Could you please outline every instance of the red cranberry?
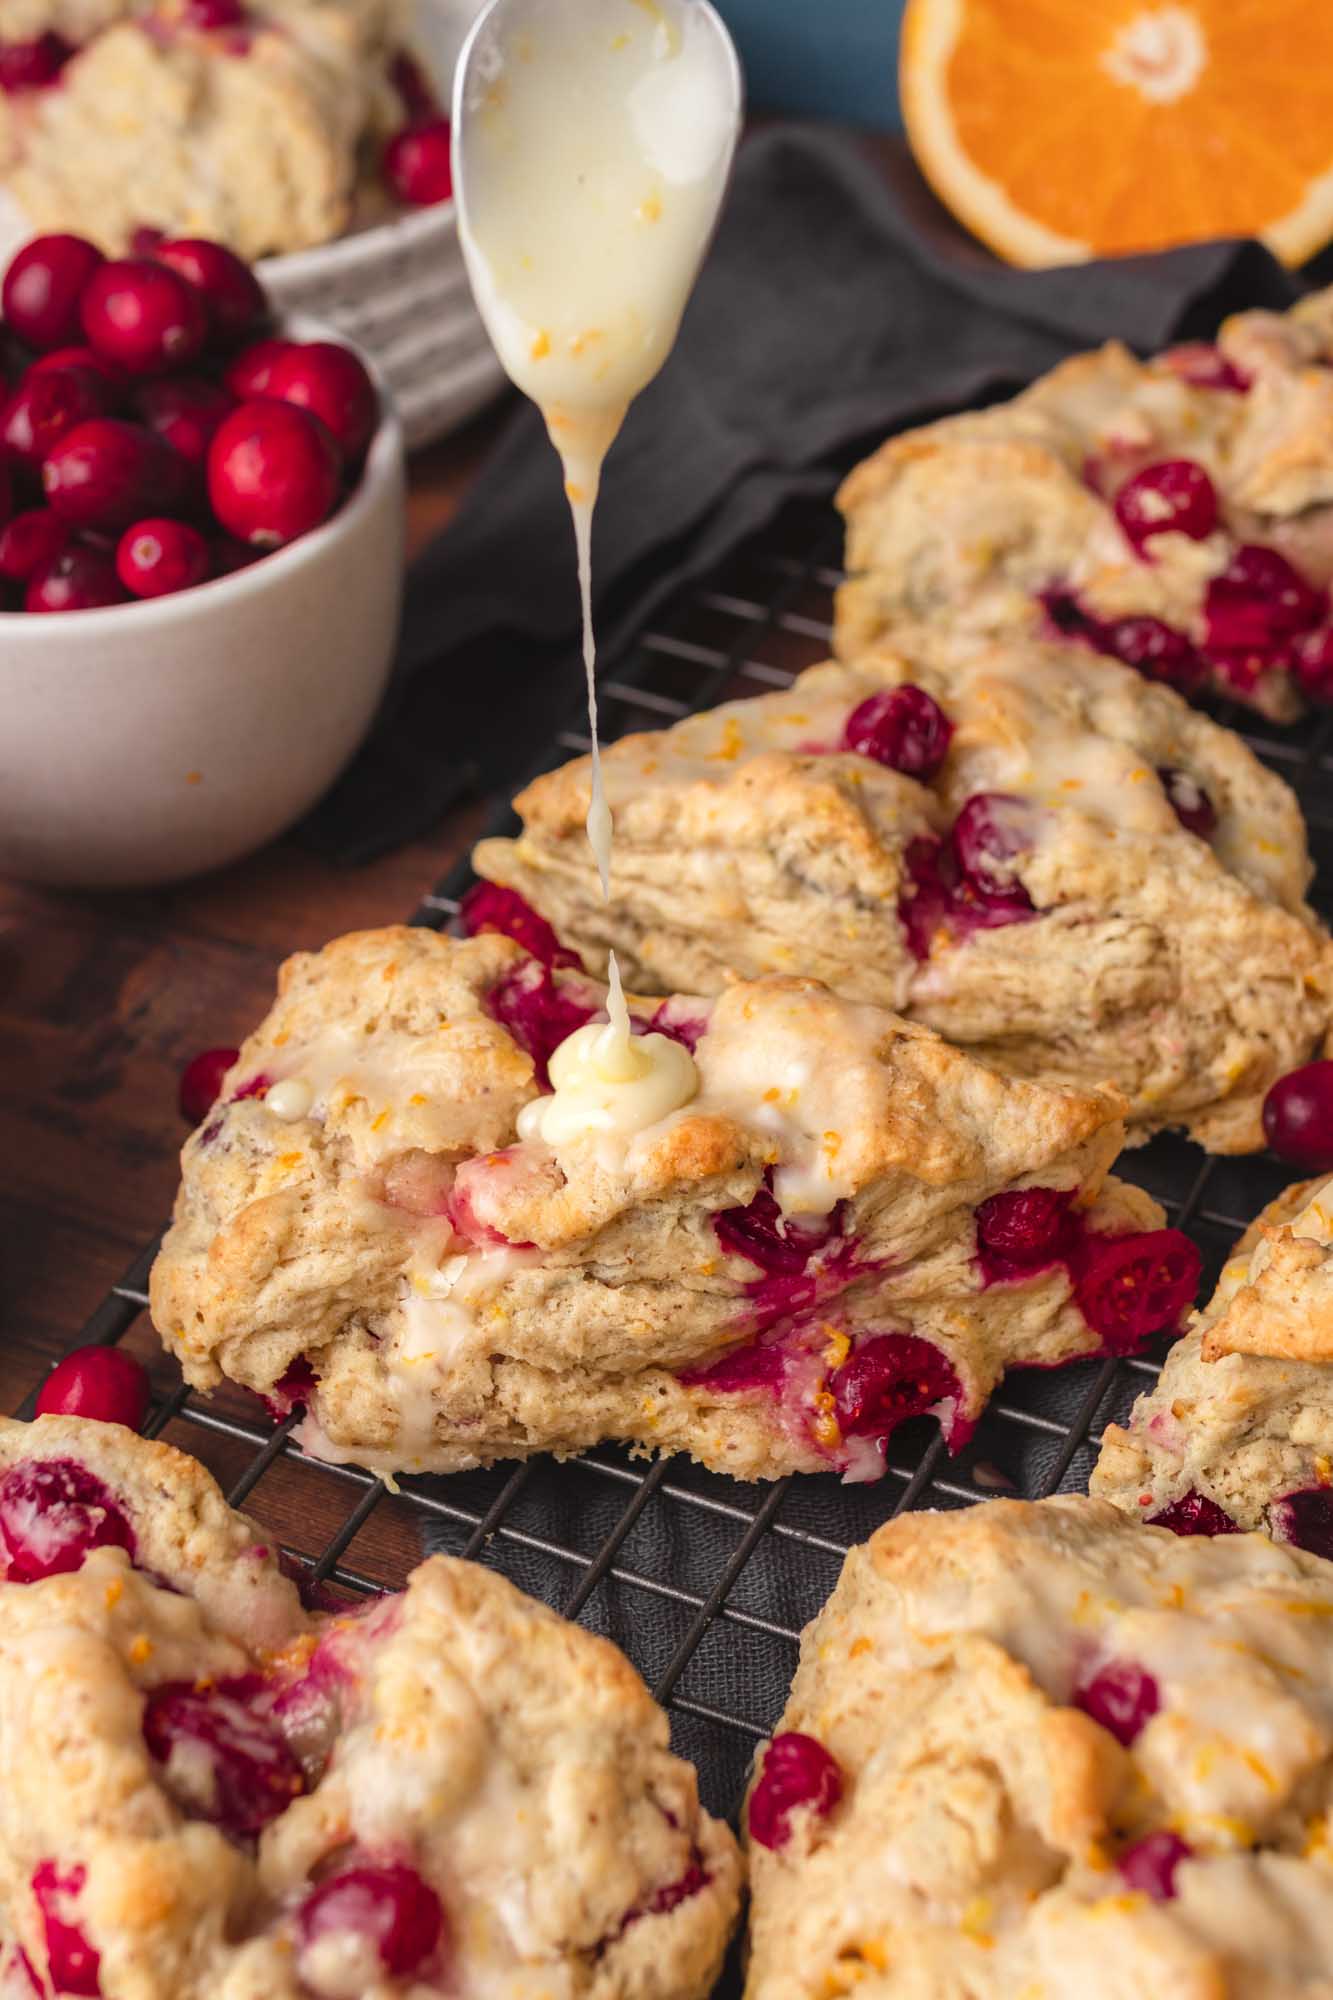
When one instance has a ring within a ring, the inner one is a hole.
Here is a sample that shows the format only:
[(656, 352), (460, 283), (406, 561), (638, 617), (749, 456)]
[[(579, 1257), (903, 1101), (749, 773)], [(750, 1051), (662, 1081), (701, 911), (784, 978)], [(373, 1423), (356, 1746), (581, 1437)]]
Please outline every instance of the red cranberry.
[(1195, 1490), (1191, 1489), (1148, 1518), (1148, 1524), (1162, 1527), (1179, 1536), (1213, 1536), (1240, 1532), (1238, 1524), (1215, 1502)]
[(48, 455), (42, 469), (43, 485), (49, 504), (71, 527), (107, 532), (119, 532), (138, 518), (172, 511), (182, 500), (187, 474), (181, 461), (146, 428), (123, 420), (103, 417), (83, 422), (67, 433)]
[(530, 960), (517, 964), (485, 999), (486, 1009), (532, 1058), (536, 1079), (543, 1088), (549, 1087), (549, 1061), (556, 1048), (599, 1010), (597, 1005), (566, 991), (555, 980), (549, 967)]
[(1275, 1501), (1270, 1509), (1270, 1526), (1274, 1537), (1325, 1559), (1333, 1558), (1333, 1489), (1321, 1485), (1291, 1492)]
[(1181, 825), (1187, 830), (1206, 840), (1213, 834), (1217, 824), (1217, 814), (1209, 795), (1202, 785), (1189, 773), (1177, 767), (1159, 767), (1157, 773), (1167, 799)]
[(923, 779), (934, 776), (945, 759), (954, 726), (930, 695), (910, 682), (872, 695), (853, 711), (846, 724), (843, 741), (844, 748), (870, 757), (904, 774)]
[(31, 574), (25, 594), (24, 609), (33, 614), (52, 614), (93, 610), (126, 602), (128, 594), (120, 582), (113, 557), (106, 551), (80, 544), (71, 544), (39, 565)]
[(52, 369), (75, 368), (99, 376), (106, 385), (109, 393), (119, 398), (126, 380), (122, 371), (86, 344), (77, 344), (52, 350), (35, 358), (26, 372), (30, 375)]
[(318, 418), (287, 403), (257, 399), (241, 404), (224, 419), (210, 446), (207, 471), (210, 502), (220, 524), (237, 539), (259, 547), (277, 547), (290, 542), (320, 525), (331, 513), (339, 496), (340, 459), (332, 438)]
[(950, 838), (956, 862), (969, 888), (984, 901), (1030, 910), (1032, 901), (1013, 869), (1013, 862), (1031, 849), (1030, 809), (1023, 800), (999, 793), (978, 793), (967, 800), (954, 823)]
[(1198, 541), (1208, 536), (1218, 523), (1218, 502), (1214, 484), (1201, 466), (1187, 459), (1173, 459), (1149, 465), (1125, 482), (1118, 493), (1113, 508), (1118, 523), (1137, 554), (1142, 554), (1148, 541), (1162, 532), (1176, 532)]
[(183, 1069), (179, 1082), (178, 1103), (182, 1117), (193, 1127), (200, 1125), (219, 1096), (225, 1076), (238, 1059), (239, 1051), (234, 1048), (218, 1047), (198, 1052)]
[(264, 552), (250, 547), (229, 537), (220, 535), (213, 538), (211, 556), (212, 573), (216, 577), (227, 576), (253, 565), (257, 561), (262, 559)]
[(37, 1414), (63, 1414), (119, 1424), (136, 1431), (142, 1423), (149, 1403), (149, 1382), (145, 1370), (133, 1356), (118, 1347), (88, 1346), (70, 1353), (57, 1363), (40, 1390), (36, 1405)]
[(750, 1837), (766, 1848), (777, 1851), (791, 1839), (793, 1815), (800, 1809), (809, 1809), (817, 1819), (826, 1819), (842, 1798), (844, 1782), (840, 1764), (818, 1740), (802, 1732), (782, 1732), (773, 1737), (765, 1752), (761, 1772), (748, 1801), (747, 1818)]
[(1119, 1873), (1131, 1888), (1157, 1902), (1172, 1900), (1176, 1894), (1175, 1875), (1180, 1863), (1191, 1858), (1194, 1851), (1180, 1836), (1170, 1831), (1160, 1831), (1145, 1836), (1122, 1852), (1118, 1862)]
[(153, 259), (122, 259), (102, 265), (87, 282), (80, 307), (85, 335), (94, 349), (132, 375), (155, 375), (188, 365), (204, 344), (207, 324), (202, 297), (181, 274)]
[(77, 1571), (91, 1549), (104, 1546), (120, 1547), (133, 1556), (135, 1542), (127, 1519), (102, 1482), (77, 1462), (61, 1459), (19, 1463), (0, 1477), (0, 1541), (8, 1558), (7, 1581), (27, 1584), (52, 1575)]
[(648, 1032), (659, 1033), (680, 1043), (692, 1055), (696, 1053), (699, 1043), (708, 1031), (709, 1023), (707, 1016), (696, 1012), (678, 996), (672, 996), (661, 1003), (654, 1013), (648, 1026)]
[(561, 945), (553, 928), (516, 891), (481, 880), (466, 892), (460, 904), (460, 920), (467, 936), (495, 933), (508, 937), (549, 967), (580, 967), (580, 961), (575, 953)]
[(256, 1676), (198, 1689), (186, 1682), (166, 1683), (152, 1691), (145, 1705), (142, 1723), (144, 1740), (151, 1756), (164, 1767), (164, 1782), (186, 1811), (238, 1837), (255, 1835), (306, 1789), (302, 1767), (273, 1721), (256, 1706), (255, 1696), (261, 1685)]
[(1074, 1689), (1071, 1703), (1090, 1716), (1127, 1748), (1132, 1744), (1160, 1707), (1159, 1688), (1153, 1676), (1137, 1664), (1127, 1661), (1111, 1661)]
[(1279, 552), (1261, 545), (1247, 544), (1237, 547), (1225, 569), (1210, 581), (1205, 598), (1206, 644), (1209, 650), (1245, 652), (1287, 639), (1322, 622), (1328, 607), (1325, 593), (1311, 586)]
[(1275, 1153), (1311, 1174), (1333, 1170), (1333, 1060), (1318, 1060), (1300, 1067), (1281, 1077), (1269, 1090), (1263, 1108), (1263, 1124), (1268, 1143)]
[(10, 582), (26, 584), (36, 569), (61, 552), (69, 541), (70, 529), (48, 508), (37, 508), (15, 514), (0, 531), (0, 577)]
[(80, 1865), (62, 1872), (54, 1859), (40, 1861), (32, 1877), (32, 1891), (42, 1917), (49, 1979), (58, 1995), (100, 1996), (100, 1956), (73, 1918), (72, 1905), (77, 1902), (86, 1882), (86, 1870)]
[(1105, 643), (1102, 649), (1151, 679), (1158, 680), (1184, 694), (1197, 689), (1206, 674), (1206, 665), (1186, 635), (1158, 619), (1144, 615), (1111, 620), (1104, 627)]
[(205, 482), (208, 451), (215, 433), (235, 402), (223, 387), (202, 377), (183, 375), (139, 384), (132, 399), (137, 418), (186, 462), (202, 496)]
[(33, 40), (0, 44), (0, 91), (13, 95), (45, 87), (54, 81), (65, 64), (76, 51), (74, 46), (57, 33), (48, 30)]
[(103, 253), (85, 239), (69, 234), (42, 235), (25, 245), (9, 264), (0, 293), (0, 309), (9, 328), (30, 347), (41, 352), (81, 341), (80, 299), (86, 283), (104, 262)]
[(1115, 1237), (1086, 1237), (1076, 1259), (1075, 1294), (1081, 1313), (1112, 1354), (1131, 1355), (1154, 1333), (1174, 1331), (1196, 1297), (1202, 1261), (1198, 1247), (1178, 1229), (1164, 1229)]
[(294, 343), (285, 338), (271, 337), (252, 343), (235, 356), (229, 364), (223, 378), (227, 390), (238, 400), (244, 401), (269, 394), (273, 370), (279, 360), (285, 356)]
[(1241, 393), (1247, 392), (1251, 385), (1250, 377), (1238, 368), (1218, 347), (1205, 342), (1185, 343), (1160, 356), (1163, 363), (1192, 386)]
[(784, 1217), (770, 1189), (762, 1186), (748, 1205), (720, 1212), (713, 1216), (713, 1229), (724, 1248), (751, 1261), (771, 1275), (791, 1275), (804, 1272), (815, 1253), (839, 1233), (835, 1217)]
[(390, 70), (390, 78), (393, 86), (413, 122), (421, 122), (440, 116), (440, 105), (434, 87), (414, 58), (406, 50), (399, 50), (393, 59)]
[(268, 302), (262, 287), (249, 266), (227, 247), (204, 238), (178, 238), (158, 243), (151, 252), (154, 261), (167, 265), (187, 281), (202, 297), (211, 338), (221, 345), (233, 346), (250, 335), (268, 314)]
[(1292, 667), (1306, 694), (1315, 701), (1333, 700), (1333, 627), (1325, 626), (1295, 638), (1292, 645)]
[(182, 18), (185, 25), (199, 31), (213, 31), (227, 29), (243, 25), (247, 17), (247, 10), (242, 0), (186, 0)]
[(17, 388), (0, 414), (0, 444), (12, 461), (37, 477), (45, 459), (60, 440), (78, 425), (108, 412), (112, 401), (107, 385), (92, 371), (76, 368), (31, 370)]
[(378, 397), (373, 381), (361, 360), (350, 349), (331, 342), (292, 343), (273, 365), (266, 394), (312, 412), (323, 423), (349, 463), (359, 459), (369, 443), (378, 421)]
[(194, 587), (206, 580), (210, 573), (210, 547), (204, 536), (188, 524), (167, 518), (151, 518), (132, 525), (121, 538), (116, 551), (116, 569), (125, 588), (138, 598), (158, 597)]
[(779, 1395), (784, 1385), (787, 1371), (787, 1354), (783, 1347), (775, 1342), (750, 1341), (726, 1353), (718, 1360), (702, 1367), (680, 1371), (678, 1378), (682, 1385), (729, 1393), (760, 1389)]
[(844, 1435), (887, 1439), (898, 1425), (943, 1403), (958, 1404), (962, 1390), (955, 1371), (933, 1343), (910, 1334), (884, 1334), (863, 1341), (844, 1364), (830, 1375), (828, 1382), (839, 1426)]
[(318, 1379), (307, 1357), (298, 1354), (274, 1385), (264, 1401), (275, 1421), (281, 1421), (297, 1407), (306, 1407), (318, 1386)]
[(1069, 1238), (1069, 1210), (1075, 1191), (1036, 1187), (1002, 1192), (981, 1202), (975, 1212), (978, 1249), (987, 1283), (1009, 1276), (1021, 1276), (1059, 1257)]
[(451, 129), (447, 119), (438, 117), (406, 126), (387, 143), (383, 157), (383, 173), (389, 188), (400, 201), (410, 206), (428, 206), (447, 201), (452, 196)]
[[(318, 1885), (300, 1906), (295, 1920), (303, 1949), (325, 1939), (349, 1934), (371, 1944), (389, 1978), (410, 1979), (438, 1955), (447, 1941), (444, 1913), (438, 1894), (413, 1868), (402, 1862), (366, 1863), (350, 1866)], [(304, 1963), (301, 1975), (309, 1982), (309, 1967)]]

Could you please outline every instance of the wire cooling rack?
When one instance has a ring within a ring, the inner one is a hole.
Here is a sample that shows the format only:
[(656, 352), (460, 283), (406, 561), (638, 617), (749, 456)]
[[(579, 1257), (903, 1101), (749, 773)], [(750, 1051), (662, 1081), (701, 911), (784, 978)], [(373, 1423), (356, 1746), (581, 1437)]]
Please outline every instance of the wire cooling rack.
[[(609, 1447), (562, 1465), (545, 1458), (464, 1475), (403, 1480), (396, 1494), (359, 1468), (315, 1465), (290, 1442), (293, 1419), (275, 1426), (234, 1391), (206, 1400), (165, 1382), (145, 1428), (197, 1451), (223, 1479), (230, 1500), (264, 1518), (315, 1584), (360, 1594), (400, 1584), (422, 1545), (488, 1561), (564, 1613), (616, 1638), (670, 1711), (676, 1748), (698, 1765), (705, 1802), (716, 1812), (734, 1813), (755, 1745), (772, 1729), (784, 1702), (801, 1629), (828, 1596), (848, 1547), (904, 1508), (967, 1506), (998, 1494), (1040, 1495), (1085, 1487), (1105, 1423), (1121, 1416), (1160, 1365), (1152, 1356), (1010, 1375), (965, 1452), (950, 1459), (933, 1424), (919, 1420), (896, 1433), (881, 1484), (847, 1489), (830, 1477), (798, 1477), (767, 1486), (740, 1485), (678, 1460), (646, 1462)], [(661, 725), (726, 696), (778, 687), (826, 651), (840, 530), (829, 504), (800, 503), (763, 540), (677, 607), (600, 686), (605, 737)], [(1235, 1235), (1290, 1177), (1272, 1159), (1210, 1160), (1191, 1144), (1167, 1137), (1122, 1158), (1117, 1171), (1147, 1188), (1201, 1246), (1208, 1288)], [(1305, 809), (1328, 908), (1333, 880), (1333, 716), (1283, 732), (1228, 706), (1215, 711), (1294, 786)], [(71, 1344), (118, 1341), (133, 1329), (144, 1309), (153, 1245), (141, 1254)], [(464, 864), (422, 902), (413, 922), (447, 928), (471, 876)], [(570, 726), (553, 740), (541, 769), (587, 748), (580, 699), (571, 689)]]

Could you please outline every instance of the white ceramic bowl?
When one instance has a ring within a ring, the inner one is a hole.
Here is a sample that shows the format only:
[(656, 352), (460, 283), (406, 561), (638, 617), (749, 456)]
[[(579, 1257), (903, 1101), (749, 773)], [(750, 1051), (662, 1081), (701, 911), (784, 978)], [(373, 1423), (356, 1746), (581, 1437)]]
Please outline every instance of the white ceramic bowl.
[[(401, 604), (404, 546), (404, 447), (400, 424), (388, 399), (359, 484), (330, 522), (242, 571), (169, 597), (84, 612), (0, 617), (0, 871), (31, 882), (82, 887), (144, 886), (179, 879), (234, 861), (288, 827), (317, 800), (355, 751), (379, 702), (391, 664)], [(285, 328), (299, 338), (328, 337), (329, 329), (298, 319)]]

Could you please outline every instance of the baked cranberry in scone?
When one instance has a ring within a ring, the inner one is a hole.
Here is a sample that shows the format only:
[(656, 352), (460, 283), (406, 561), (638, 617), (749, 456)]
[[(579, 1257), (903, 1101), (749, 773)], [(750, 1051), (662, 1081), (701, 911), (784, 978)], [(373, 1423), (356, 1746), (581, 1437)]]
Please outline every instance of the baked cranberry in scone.
[(1213, 1535), (1255, 1529), (1327, 1558), (1333, 1557), (1333, 1181), (1317, 1180), (1294, 1185), (1270, 1205), (1242, 1236), (1211, 1298), (1169, 1355), (1158, 1383), (1135, 1403), (1127, 1426), (1108, 1425), (1092, 1490), (1136, 1516), (1186, 1535)]
[(476, 1993), (512, 2000), (555, 1991), (597, 2000), (706, 2000), (736, 1914), (740, 1870), (732, 1835), (700, 1809), (693, 1769), (669, 1753), (667, 1719), (616, 1649), (523, 1596), (493, 1571), (438, 1556), (419, 1566), (400, 1593), (314, 1615), (281, 1573), (275, 1549), (228, 1507), (202, 1467), (172, 1450), (95, 1422), (47, 1417), (30, 1426), (0, 1421), (0, 1526), (8, 1568), (0, 1584), (0, 1718), (9, 1744), (0, 1845), (0, 1992), (129, 2000), (416, 2000)]
[(1043, 631), (1107, 653), (1188, 694), (1209, 690), (1286, 721), (1329, 691), (1316, 660), (1332, 634), (1327, 586), (1333, 578), (1333, 294), (1315, 293), (1286, 315), (1246, 312), (1224, 323), (1217, 348), (1183, 347), (1142, 363), (1116, 342), (1065, 362), (1013, 401), (897, 435), (850, 475), (838, 498), (847, 522), (848, 581), (838, 593), (835, 646), (848, 659), (925, 624), (1015, 638)]
[(861, 1480), (880, 1476), (892, 1431), (908, 1417), (934, 1415), (954, 1448), (964, 1442), (1005, 1367), (1137, 1351), (1155, 1333), (1173, 1331), (1195, 1295), (1198, 1255), (1145, 1195), (1106, 1177), (1124, 1135), (1114, 1096), (1006, 1078), (888, 1012), (839, 1000), (814, 982), (773, 977), (734, 986), (716, 999), (631, 1000), (630, 1064), (668, 1077), (670, 1095), (579, 1100), (568, 1066), (605, 1014), (606, 993), (513, 896), (481, 889), (464, 906), (479, 935), (463, 941), (412, 928), (356, 935), (288, 962), (274, 1010), (242, 1049), (219, 1102), (183, 1151), (183, 1186), (151, 1284), (154, 1324), (199, 1388), (229, 1375), (283, 1410), (304, 1406), (298, 1437), (309, 1452), (386, 1469), (449, 1470), (540, 1450), (576, 1451), (607, 1437), (676, 1452), (745, 1478), (830, 1469)]
[(600, 973), (610, 946), (637, 991), (716, 992), (732, 979), (795, 971), (924, 1023), (991, 1065), (1076, 1089), (1109, 1080), (1125, 1094), (1133, 1137), (1176, 1125), (1219, 1153), (1260, 1148), (1264, 1095), (1276, 1078), (1319, 1051), (1333, 1021), (1333, 944), (1304, 898), (1312, 870), (1296, 798), (1237, 738), (1114, 660), (1025, 637), (984, 640), (920, 630), (908, 648), (811, 668), (787, 691), (735, 703), (608, 747), (603, 766), (620, 859), (605, 900), (584, 832), (590, 781), (586, 758), (539, 778), (519, 796), (520, 836), (482, 841), (473, 858), (491, 893), (518, 892)]
[(805, 1632), (790, 1698), (772, 1741), (759, 1750), (743, 1822), (749, 1837), (751, 1924), (746, 2000), (1039, 2000), (1205, 2000), (1324, 2000), (1333, 1945), (1326, 1843), (1333, 1830), (1329, 1686), (1333, 1685), (1333, 1565), (1244, 1535), (1210, 1542), (1141, 1529), (1101, 1502), (1067, 1495), (1034, 1504), (1000, 1501), (952, 1512), (904, 1514), (850, 1553), (828, 1604)]

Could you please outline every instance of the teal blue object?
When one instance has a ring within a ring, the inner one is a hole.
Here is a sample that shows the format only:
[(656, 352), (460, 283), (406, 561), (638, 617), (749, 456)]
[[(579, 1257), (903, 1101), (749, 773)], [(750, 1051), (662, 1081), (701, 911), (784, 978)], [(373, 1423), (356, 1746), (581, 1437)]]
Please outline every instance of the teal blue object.
[(746, 74), (747, 98), (751, 108), (833, 119), (883, 129), (901, 129), (897, 91), (897, 54), (904, 0), (714, 0), (738, 43)]

